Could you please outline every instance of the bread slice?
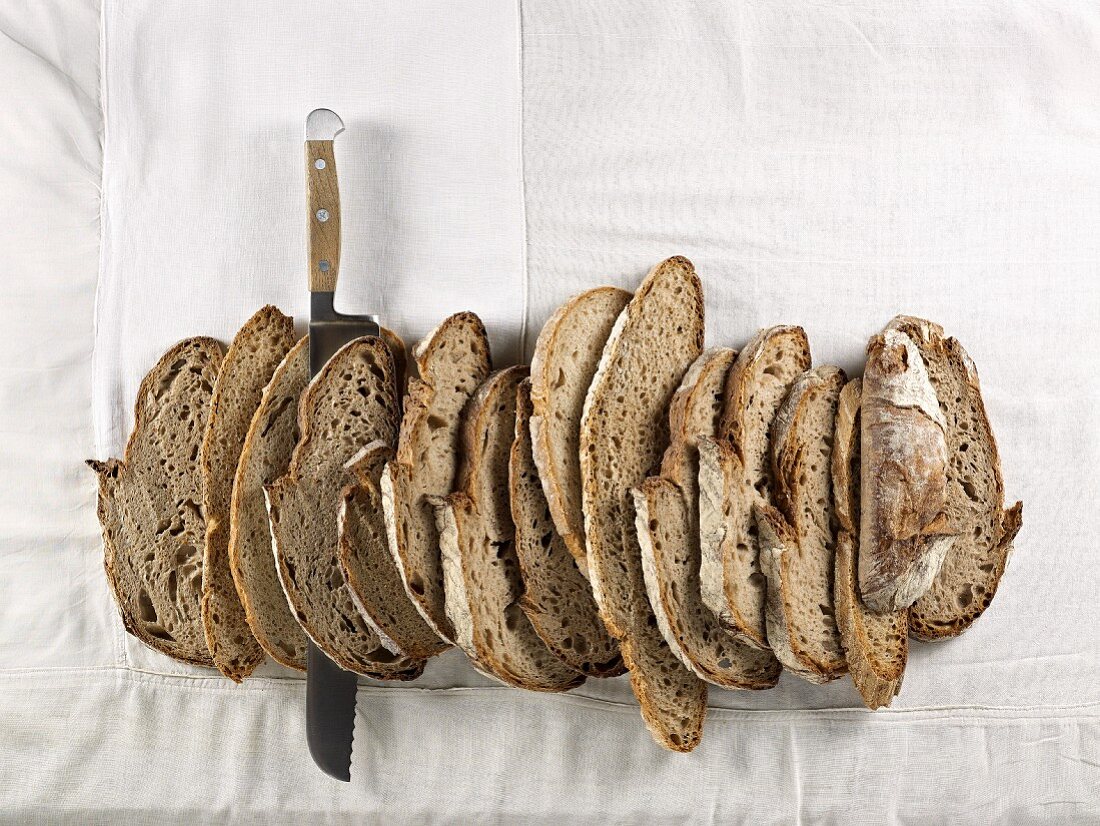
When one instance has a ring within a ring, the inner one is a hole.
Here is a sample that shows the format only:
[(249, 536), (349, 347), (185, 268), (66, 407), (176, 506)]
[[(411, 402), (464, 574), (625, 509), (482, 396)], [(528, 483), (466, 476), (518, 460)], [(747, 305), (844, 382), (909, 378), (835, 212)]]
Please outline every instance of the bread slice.
[(856, 379), (843, 386), (838, 403), (832, 458), (834, 509), (838, 524), (834, 590), (836, 619), (852, 680), (868, 708), (873, 709), (888, 706), (899, 692), (908, 652), (907, 627), (907, 611), (901, 611), (888, 614), (874, 614), (866, 609), (859, 595), (857, 582), (859, 505), (860, 435), (859, 414), (862, 381)]
[(339, 561), (352, 598), (363, 617), (389, 651), (408, 657), (425, 659), (440, 653), (448, 647), (426, 623), (405, 592), (393, 558), (388, 550), (379, 481), (384, 464), (393, 458), (393, 448), (381, 441), (375, 441), (361, 449), (345, 466), (357, 482), (343, 490), (339, 519)]
[(917, 344), (903, 330), (891, 325), (870, 340), (861, 401), (861, 518), (858, 574), (860, 593), (867, 607), (878, 613), (888, 613), (907, 608), (930, 587), (954, 538), (946, 517), (946, 471), (948, 460), (945, 432), (946, 424)]
[(538, 636), (520, 606), (522, 586), (514, 545), (514, 529), (509, 504), (508, 470), (511, 447), (514, 439), (516, 387), (527, 375), (527, 367), (515, 366), (492, 374), (479, 389), (467, 408), (463, 432), (464, 461), (458, 491), (437, 502), (447, 612), (456, 633), (456, 641), (480, 670), (506, 684), (531, 690), (557, 692), (572, 689), (584, 681), (584, 676), (558, 659)]
[(910, 608), (909, 631), (919, 639), (934, 640), (958, 636), (970, 627), (991, 603), (1008, 561), (1014, 540), (1022, 524), (1022, 502), (1004, 510), (1004, 487), (996, 441), (983, 403), (977, 369), (960, 343), (955, 338), (945, 338), (939, 325), (911, 317), (899, 317), (889, 325), (907, 333), (920, 351), (947, 427), (945, 433), (948, 459), (945, 510), (952, 531), (958, 534), (929, 590)]
[(229, 563), (236, 589), (252, 633), (263, 649), (276, 661), (286, 666), (305, 671), (307, 637), (291, 611), (278, 578), (263, 488), (285, 474), (299, 436), (297, 414), (300, 397), (309, 381), (308, 337), (301, 337), (272, 374), (250, 423), (235, 473), (230, 511)]
[(462, 409), (491, 371), (489, 343), (484, 326), (475, 313), (463, 312), (449, 317), (415, 348), (413, 355), (420, 376), (409, 380), (396, 457), (385, 466), (380, 482), (386, 525), (388, 547), (396, 562), (405, 589), (430, 627), (445, 641), (454, 643), (454, 630), (446, 614), (439, 541), (434, 510), (429, 498), (445, 496), (455, 490), (460, 460)]
[(664, 454), (659, 477), (649, 477), (641, 488), (633, 491), (636, 527), (647, 594), (663, 636), (684, 665), (706, 681), (729, 689), (768, 689), (777, 683), (781, 667), (772, 653), (751, 648), (725, 632), (701, 601), (699, 585), (698, 475), (697, 436), (714, 434), (722, 406), (727, 375), (737, 353), (729, 348), (714, 348), (703, 353), (690, 368), (672, 399), (669, 417), (671, 442)]
[[(840, 677), (848, 670), (835, 618), (834, 591), (836, 533), (831, 478), (831, 465), (838, 398), (846, 379), (839, 367), (821, 366), (801, 375), (792, 385), (775, 418), (772, 433), (772, 460), (777, 510), (759, 503), (756, 511), (761, 540), (760, 566), (767, 580), (766, 617), (769, 643), (785, 667), (813, 683), (824, 683)], [(777, 518), (786, 521), (786, 529), (774, 526)]]
[(574, 296), (554, 313), (540, 332), (531, 364), (531, 378), (533, 410), (531, 425), (535, 460), (554, 524), (584, 575), (587, 567), (582, 506), (579, 437), (584, 401), (612, 327), (631, 297), (630, 292), (606, 285)]
[(580, 435), (582, 495), (589, 575), (602, 620), (618, 640), (644, 720), (657, 742), (673, 751), (690, 752), (700, 741), (707, 700), (706, 685), (682, 665), (662, 636), (647, 598), (630, 493), (655, 469), (668, 442), (667, 407), (686, 370), (702, 351), (704, 332), (704, 308), (701, 284), (689, 260), (676, 256), (654, 266), (619, 317), (609, 337), (584, 404)]
[(392, 354), (380, 338), (363, 336), (340, 349), (310, 383), (300, 398), (298, 414), (300, 435), (287, 474), (265, 488), (274, 550), (280, 581), (293, 612), (308, 635), (327, 656), (344, 669), (382, 679), (413, 679), (422, 672), (424, 662), (400, 657), (387, 650), (361, 616), (352, 599), (338, 562), (338, 509), (346, 478), (344, 466), (362, 445), (378, 440), (391, 446), (396, 440), (398, 423), (396, 384)]
[(517, 386), (515, 434), (509, 461), (509, 489), (512, 518), (515, 526), (515, 548), (523, 586), (519, 604), (536, 632), (549, 649), (570, 667), (587, 676), (608, 677), (619, 675), (625, 671), (618, 645), (602, 623), (588, 583), (555, 527), (533, 457), (531, 430), (529, 426), (532, 408), (530, 379), (526, 379)]
[(230, 517), (233, 480), (250, 423), (260, 402), (264, 387), (295, 341), (293, 318), (282, 314), (275, 306), (267, 305), (254, 314), (241, 328), (228, 349), (216, 379), (207, 423), (199, 455), (203, 487), (203, 509), (207, 525), (202, 574), (202, 616), (206, 640), (215, 664), (224, 675), (237, 682), (248, 676), (264, 659), (264, 651), (252, 634), (233, 579), (229, 561)]
[(212, 338), (198, 337), (183, 340), (167, 351), (140, 384), (135, 406), (134, 425), (122, 460), (88, 461), (98, 478), (98, 515), (104, 537), (104, 569), (126, 630), (148, 646), (178, 660), (196, 665), (213, 666), (213, 661), (205, 639), (201, 614), (203, 549), (206, 529), (202, 511), (201, 477), (197, 459), (223, 352), (220, 344)]
[(759, 648), (768, 648), (764, 608), (766, 584), (759, 565), (759, 547), (753, 510), (756, 503), (771, 504), (773, 484), (769, 448), (769, 433), (775, 416), (793, 381), (810, 368), (811, 358), (807, 338), (801, 327), (781, 326), (761, 330), (741, 352), (729, 373), (718, 435), (722, 446), (708, 444), (700, 449), (700, 532), (701, 546), (700, 579), (703, 603), (717, 616), (722, 625), (745, 642)]

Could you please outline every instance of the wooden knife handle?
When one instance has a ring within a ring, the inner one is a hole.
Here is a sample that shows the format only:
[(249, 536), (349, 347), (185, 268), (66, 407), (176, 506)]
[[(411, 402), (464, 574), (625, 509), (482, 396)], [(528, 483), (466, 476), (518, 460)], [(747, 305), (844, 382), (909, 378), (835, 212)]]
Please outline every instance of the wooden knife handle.
[(340, 231), (340, 208), (337, 175), (333, 150), (333, 140), (306, 140), (305, 147), (307, 174), (309, 271), (309, 288), (311, 292), (334, 292), (337, 284), (340, 259), (341, 238)]

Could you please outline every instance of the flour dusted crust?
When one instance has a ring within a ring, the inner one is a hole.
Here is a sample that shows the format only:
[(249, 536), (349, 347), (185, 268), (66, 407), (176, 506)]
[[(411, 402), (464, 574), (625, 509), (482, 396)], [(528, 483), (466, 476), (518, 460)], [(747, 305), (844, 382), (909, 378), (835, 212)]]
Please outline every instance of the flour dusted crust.
[(870, 341), (863, 383), (861, 414), (861, 473), (862, 485), (858, 579), (863, 602), (874, 612), (887, 613), (907, 608), (929, 588), (955, 538), (945, 514), (948, 459), (944, 419), (920, 352), (913, 340), (899, 329), (890, 327)]

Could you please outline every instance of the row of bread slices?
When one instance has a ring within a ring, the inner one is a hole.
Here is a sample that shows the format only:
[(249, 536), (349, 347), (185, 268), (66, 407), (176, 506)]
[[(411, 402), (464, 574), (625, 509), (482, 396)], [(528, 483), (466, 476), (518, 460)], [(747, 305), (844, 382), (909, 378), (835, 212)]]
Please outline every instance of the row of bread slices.
[(863, 384), (834, 367), (812, 367), (806, 335), (798, 326), (763, 329), (740, 354), (722, 346), (704, 351), (703, 289), (690, 263), (677, 256), (654, 267), (634, 294), (606, 286), (576, 296), (554, 314), (540, 334), (532, 364), (493, 371), (485, 328), (472, 312), (449, 317), (413, 350), (416, 375), (404, 381), (404, 347), (394, 335), (359, 339), (343, 348), (311, 382), (305, 340), (295, 341), (291, 319), (267, 306), (245, 324), (225, 354), (212, 338), (187, 339), (171, 349), (143, 381), (124, 461), (92, 462), (99, 475), (105, 567), (128, 632), (181, 661), (216, 666), (235, 681), (246, 677), (267, 654), (290, 667), (304, 668), (306, 635), (345, 669), (380, 679), (415, 679), (433, 655), (458, 644), (477, 669), (512, 686), (556, 692), (628, 670), (646, 723), (660, 745), (687, 752), (700, 742), (709, 684), (738, 690), (774, 687), (783, 668), (819, 684), (849, 673), (870, 708), (889, 704), (901, 684), (909, 635), (933, 640), (962, 633), (982, 612), (995, 592), (1020, 521), (1020, 505), (1006, 512), (998, 457), (972, 363), (958, 344), (929, 322), (900, 316), (871, 341)]

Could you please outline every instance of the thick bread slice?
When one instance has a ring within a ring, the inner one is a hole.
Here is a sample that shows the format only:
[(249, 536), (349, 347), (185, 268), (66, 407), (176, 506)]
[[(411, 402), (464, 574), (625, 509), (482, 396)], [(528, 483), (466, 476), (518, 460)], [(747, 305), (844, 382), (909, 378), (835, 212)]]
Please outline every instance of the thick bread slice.
[(913, 339), (896, 327), (890, 326), (869, 341), (861, 404), (861, 518), (858, 574), (861, 597), (870, 609), (881, 614), (907, 608), (929, 588), (954, 538), (945, 514), (947, 454), (944, 419), (923, 358)]
[(949, 524), (958, 534), (929, 590), (910, 608), (909, 632), (920, 639), (933, 640), (955, 637), (967, 630), (992, 602), (1022, 522), (1022, 502), (1004, 511), (1004, 487), (997, 446), (984, 405), (976, 367), (956, 338), (944, 338), (941, 327), (921, 319), (900, 316), (889, 325), (908, 333), (922, 354), (945, 422), (948, 460), (946, 510)]
[(857, 587), (858, 535), (860, 491), (860, 435), (859, 416), (862, 381), (856, 379), (846, 384), (841, 392), (837, 412), (832, 459), (834, 510), (839, 526), (837, 542), (834, 593), (837, 624), (853, 681), (868, 708), (875, 709), (888, 706), (899, 692), (908, 652), (907, 611), (884, 614), (871, 613), (863, 604)]
[(587, 567), (582, 505), (579, 445), (580, 424), (585, 398), (612, 327), (630, 298), (630, 292), (606, 285), (583, 293), (572, 298), (552, 315), (540, 332), (531, 364), (531, 378), (533, 410), (531, 425), (535, 459), (555, 527), (585, 576)]
[(580, 436), (582, 495), (589, 575), (602, 620), (618, 640), (647, 726), (659, 744), (674, 751), (690, 752), (700, 741), (707, 700), (706, 684), (685, 668), (665, 642), (647, 599), (630, 492), (656, 469), (668, 440), (667, 407), (686, 370), (702, 351), (704, 332), (704, 308), (701, 284), (689, 260), (675, 256), (652, 269), (613, 327), (584, 404)]
[(385, 466), (380, 482), (386, 523), (388, 547), (396, 562), (405, 589), (430, 627), (445, 641), (454, 642), (454, 630), (446, 614), (439, 541), (435, 513), (429, 498), (446, 496), (455, 489), (461, 456), (460, 431), (463, 408), (491, 371), (489, 343), (482, 321), (473, 313), (464, 312), (449, 317), (415, 348), (413, 355), (420, 376), (409, 380), (396, 458)]
[(309, 382), (308, 337), (302, 337), (278, 366), (264, 390), (260, 403), (251, 421), (240, 456), (234, 481), (230, 513), (229, 561), (235, 585), (251, 631), (264, 650), (276, 661), (286, 666), (305, 671), (307, 637), (291, 611), (278, 578), (263, 488), (286, 473), (298, 438), (297, 412), (300, 396)]
[(248, 676), (264, 659), (264, 651), (251, 632), (242, 603), (235, 586), (229, 562), (230, 518), (233, 481), (250, 424), (261, 399), (264, 387), (295, 341), (293, 318), (282, 314), (275, 306), (267, 305), (254, 314), (240, 329), (227, 351), (216, 380), (207, 424), (199, 456), (203, 485), (203, 508), (207, 526), (202, 579), (203, 592), (202, 615), (206, 639), (215, 664), (224, 675), (237, 682)]
[(768, 648), (764, 608), (766, 584), (759, 565), (759, 548), (753, 511), (755, 503), (771, 504), (773, 486), (768, 437), (776, 413), (792, 382), (810, 367), (811, 359), (806, 333), (800, 327), (780, 326), (761, 330), (739, 355), (729, 373), (718, 434), (722, 447), (708, 446), (700, 450), (700, 528), (701, 546), (700, 583), (704, 604), (716, 615), (723, 626), (749, 644), (761, 648)]
[(726, 377), (737, 353), (729, 348), (714, 348), (703, 353), (690, 368), (672, 399), (669, 415), (671, 442), (662, 459), (661, 476), (648, 478), (642, 488), (633, 490), (636, 526), (647, 593), (663, 637), (685, 666), (707, 682), (733, 689), (760, 689), (774, 687), (780, 675), (780, 664), (770, 652), (751, 648), (723, 630), (701, 600), (699, 587), (698, 466), (696, 443), (699, 435), (714, 435), (722, 406)]
[(766, 577), (768, 592), (766, 613), (769, 643), (785, 667), (814, 683), (824, 683), (842, 676), (848, 670), (835, 618), (834, 591), (836, 534), (831, 477), (831, 465), (838, 398), (847, 378), (839, 368), (822, 365), (802, 375), (794, 383), (776, 415), (772, 433), (772, 459), (776, 501), (794, 544), (769, 542), (761, 546), (761, 568)]
[(602, 623), (588, 582), (555, 528), (545, 494), (533, 458), (531, 430), (529, 426), (532, 408), (530, 378), (517, 386), (515, 434), (509, 461), (509, 486), (511, 510), (515, 529), (515, 547), (523, 585), (523, 593), (519, 603), (540, 638), (568, 666), (588, 676), (609, 678), (625, 671), (618, 645)]
[(185, 663), (212, 666), (213, 661), (206, 643), (201, 616), (201, 582), (205, 526), (201, 504), (201, 477), (197, 460), (219, 366), (224, 355), (220, 344), (212, 338), (198, 337), (181, 341), (164, 354), (140, 385), (135, 406), (134, 426), (122, 460), (88, 461), (98, 477), (98, 514), (104, 538), (104, 568), (126, 630), (147, 645)]
[(358, 484), (344, 488), (339, 517), (339, 557), (342, 570), (353, 600), (362, 615), (386, 648), (396, 654), (414, 658), (428, 658), (440, 653), (448, 647), (426, 623), (407, 595), (387, 544), (379, 480), (385, 463), (393, 458), (393, 448), (377, 440), (362, 449), (345, 465)]
[(459, 490), (437, 503), (447, 613), (456, 632), (456, 641), (480, 670), (508, 685), (540, 691), (566, 691), (584, 682), (584, 676), (557, 658), (539, 637), (521, 608), (522, 583), (514, 546), (514, 527), (509, 506), (508, 465), (514, 435), (516, 387), (527, 375), (527, 367), (517, 366), (493, 373), (479, 389), (467, 408), (463, 436), (464, 458)]
[(338, 562), (338, 514), (341, 494), (346, 478), (345, 463), (365, 444), (378, 440), (392, 446), (398, 434), (397, 395), (392, 354), (380, 338), (362, 337), (342, 347), (315, 376), (301, 396), (298, 413), (300, 437), (286, 475), (265, 488), (274, 550), (280, 580), (288, 601), (304, 630), (325, 654), (344, 669), (382, 679), (413, 679), (423, 671), (423, 661), (398, 657), (381, 645), (379, 638), (364, 621), (352, 599)]

